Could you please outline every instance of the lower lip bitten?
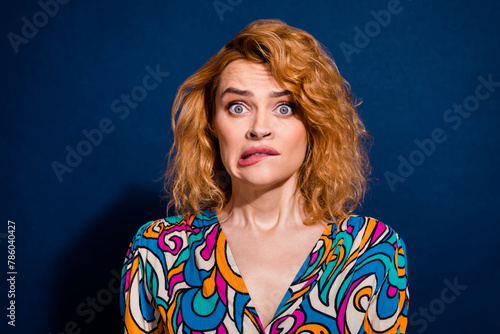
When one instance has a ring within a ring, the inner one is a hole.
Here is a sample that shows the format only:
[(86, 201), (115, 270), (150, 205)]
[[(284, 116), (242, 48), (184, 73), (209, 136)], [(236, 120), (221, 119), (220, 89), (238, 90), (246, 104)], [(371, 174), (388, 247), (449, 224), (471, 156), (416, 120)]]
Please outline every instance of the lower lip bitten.
[(255, 164), (262, 160), (262, 159), (274, 156), (275, 155), (263, 154), (254, 154), (246, 158), (242, 158), (238, 160), (238, 164), (241, 166), (247, 166)]

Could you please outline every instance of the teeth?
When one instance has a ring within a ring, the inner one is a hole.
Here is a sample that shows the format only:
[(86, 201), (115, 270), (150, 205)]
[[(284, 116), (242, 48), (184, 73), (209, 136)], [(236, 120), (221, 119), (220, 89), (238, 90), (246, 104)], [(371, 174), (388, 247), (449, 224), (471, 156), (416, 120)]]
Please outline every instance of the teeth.
[(249, 157), (254, 155), (257, 156), (267, 156), (271, 154), (261, 153), (253, 153), (255, 154), (251, 154), (245, 157), (244, 158), (244, 159), (249, 158)]

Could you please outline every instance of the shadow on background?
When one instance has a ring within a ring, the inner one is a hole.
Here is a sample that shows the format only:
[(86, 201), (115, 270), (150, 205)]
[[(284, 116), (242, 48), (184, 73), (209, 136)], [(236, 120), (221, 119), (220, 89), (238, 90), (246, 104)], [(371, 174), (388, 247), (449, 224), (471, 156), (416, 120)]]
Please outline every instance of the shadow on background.
[(127, 188), (115, 202), (108, 208), (104, 214), (86, 225), (91, 226), (59, 259), (54, 278), (52, 303), (47, 306), (53, 309), (53, 317), (49, 323), (51, 334), (68, 333), (66, 334), (123, 332), (123, 325), (120, 313), (119, 300), (120, 275), (122, 266), (128, 246), (139, 227), (149, 221), (165, 217), (166, 202), (160, 198), (156, 190), (138, 186), (132, 186)]

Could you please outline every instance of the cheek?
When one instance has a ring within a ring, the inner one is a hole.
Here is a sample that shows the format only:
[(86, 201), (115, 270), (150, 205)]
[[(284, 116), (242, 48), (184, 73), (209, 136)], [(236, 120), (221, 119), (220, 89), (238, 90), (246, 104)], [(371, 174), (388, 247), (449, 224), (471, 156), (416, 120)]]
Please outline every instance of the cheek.
[(214, 125), (218, 140), (221, 158), (224, 164), (234, 155), (238, 148), (237, 146), (239, 142), (238, 135), (238, 130), (237, 132), (233, 124), (229, 124), (223, 120), (219, 119)]
[(289, 133), (290, 142), (296, 149), (305, 154), (305, 151), (307, 147), (307, 133), (305, 128), (303, 124), (301, 122), (301, 124), (297, 126), (294, 130)]
[(218, 140), (221, 148), (226, 148), (230, 145), (233, 140), (233, 135), (229, 128), (227, 127), (221, 126), (223, 127), (219, 126), (216, 128)]

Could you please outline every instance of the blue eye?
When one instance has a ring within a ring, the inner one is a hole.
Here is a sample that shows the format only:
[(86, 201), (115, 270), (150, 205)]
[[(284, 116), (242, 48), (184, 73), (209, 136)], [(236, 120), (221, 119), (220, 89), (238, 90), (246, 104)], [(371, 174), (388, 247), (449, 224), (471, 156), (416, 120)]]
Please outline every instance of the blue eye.
[(234, 113), (239, 114), (243, 113), (245, 109), (245, 107), (240, 104), (235, 104), (229, 107), (230, 111)]
[(286, 105), (281, 105), (280, 107), (279, 105), (278, 111), (280, 115), (287, 115), (292, 113), (292, 108), (290, 106)]

